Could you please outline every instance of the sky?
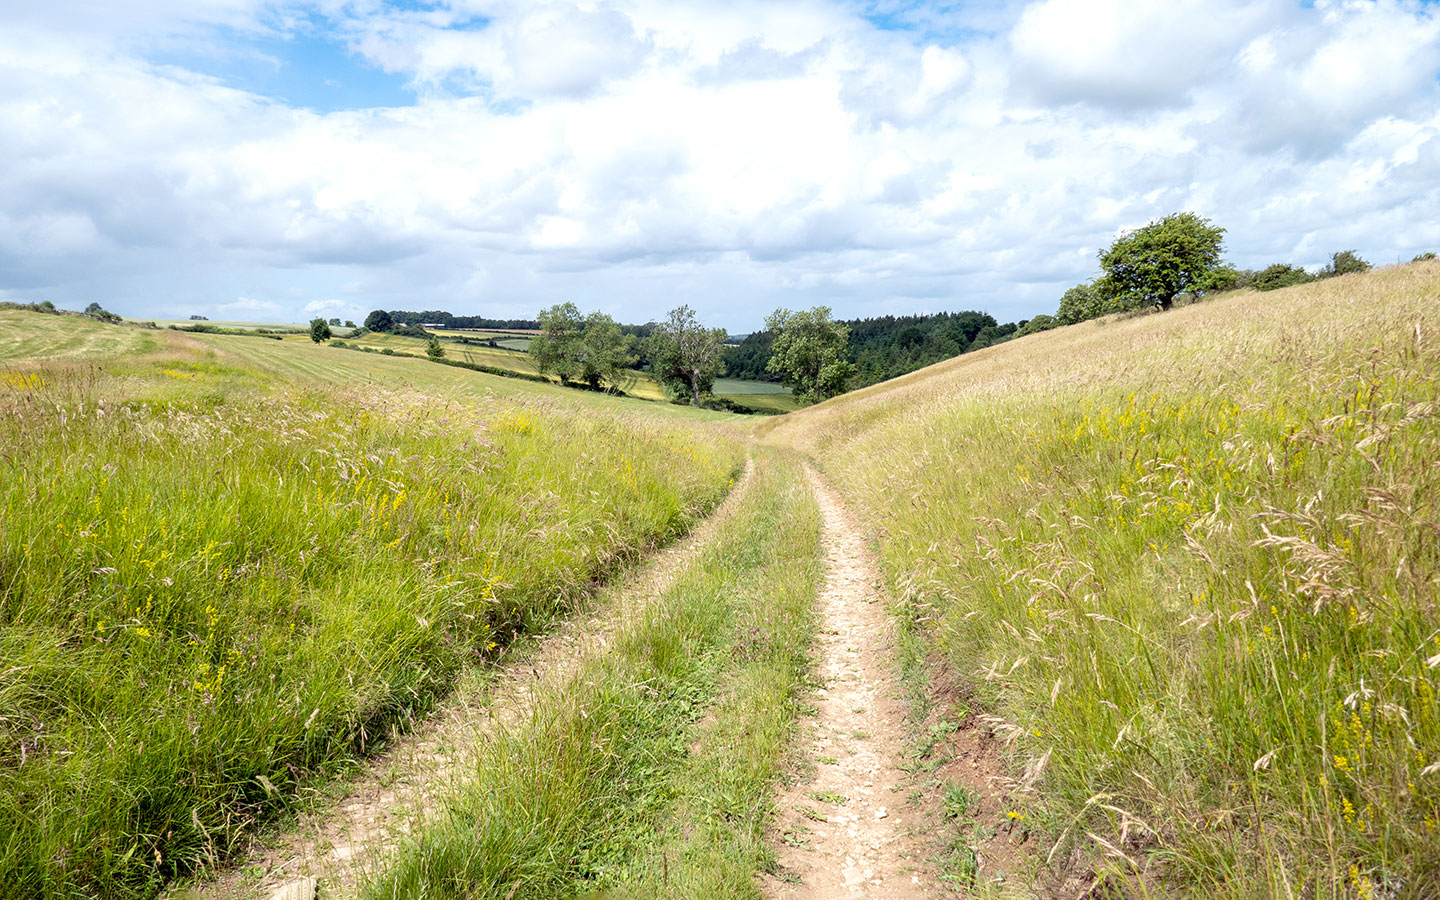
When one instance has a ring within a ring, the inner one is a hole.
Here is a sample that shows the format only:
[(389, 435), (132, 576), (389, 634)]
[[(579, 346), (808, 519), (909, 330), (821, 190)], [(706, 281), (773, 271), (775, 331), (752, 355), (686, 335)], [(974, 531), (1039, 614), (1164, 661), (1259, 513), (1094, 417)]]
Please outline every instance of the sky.
[(470, 0), (0, 0), (0, 299), (101, 306), (135, 317), (302, 321), (318, 316), (358, 320), (374, 307), (526, 318), (564, 300), (638, 324), (687, 303), (708, 323), (748, 333), (773, 309), (828, 305), (842, 318), (980, 308), (1007, 322), (1053, 311), (1064, 289), (1097, 275), (1096, 254), (1122, 232), (1174, 211), (1193, 211), (1226, 228), (1226, 258), (1244, 269), (1281, 261), (1316, 267), (1344, 248), (1382, 265), (1440, 248), (1440, 5), (1418, 0), (1041, 0), (1028, 3), (879, 0), (612, 0), (605, 2)]

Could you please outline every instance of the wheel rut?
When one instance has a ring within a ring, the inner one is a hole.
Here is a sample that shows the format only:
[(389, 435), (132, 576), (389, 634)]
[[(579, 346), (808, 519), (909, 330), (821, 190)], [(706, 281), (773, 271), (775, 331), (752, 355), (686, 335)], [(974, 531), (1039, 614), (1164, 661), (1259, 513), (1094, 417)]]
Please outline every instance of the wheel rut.
[(818, 673), (824, 685), (817, 693), (817, 714), (808, 725), (805, 770), (814, 774), (781, 791), (773, 834), (779, 874), (764, 876), (764, 893), (771, 900), (857, 898), (876, 900), (916, 900), (942, 896), (930, 869), (925, 820), (904, 795), (908, 775), (899, 767), (906, 733), (905, 710), (894, 658), (892, 623), (885, 609), (879, 574), (862, 531), (838, 495), (812, 469), (808, 472), (822, 516), (822, 541), (827, 571), (821, 597)]
[(539, 685), (564, 682), (587, 659), (604, 652), (623, 625), (641, 614), (651, 602), (668, 590), (737, 510), (752, 481), (753, 461), (749, 461), (730, 493), (715, 511), (675, 544), (659, 552), (629, 578), (604, 591), (588, 612), (578, 615), (540, 640), (533, 654), (503, 669), (497, 678), (460, 689), (412, 733), (392, 739), (392, 748), (369, 760), (360, 775), (341, 784), (345, 796), (304, 813), (287, 832), (257, 840), (246, 858), (237, 859), (210, 881), (170, 891), (169, 900), (308, 900), (353, 897), (371, 875), (378, 875), (391, 852), (405, 836), (420, 829), (495, 727), (519, 722), (531, 707)]

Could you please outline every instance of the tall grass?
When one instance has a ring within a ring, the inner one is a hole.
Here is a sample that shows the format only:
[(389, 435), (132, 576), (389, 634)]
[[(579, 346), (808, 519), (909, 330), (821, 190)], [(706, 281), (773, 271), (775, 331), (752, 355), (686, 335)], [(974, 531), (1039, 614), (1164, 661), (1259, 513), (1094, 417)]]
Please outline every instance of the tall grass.
[(700, 559), (662, 596), (627, 620), (610, 647), (587, 658), (572, 675), (539, 691), (531, 714), (487, 743), (436, 823), (421, 831), (365, 896), (522, 899), (582, 895), (719, 898), (757, 896), (754, 875), (768, 858), (762, 834), (769, 808), (768, 796), (792, 729), (808, 662), (812, 604), (820, 572), (817, 511), (798, 465), (767, 454), (757, 460), (754, 484), (741, 507)]
[(482, 407), (411, 390), (336, 387), (287, 380), (201, 352), (112, 361), (83, 369), (34, 363), (0, 377), (0, 723), (0, 892), (8, 896), (149, 896), (171, 877), (220, 861), (254, 819), (276, 810), (309, 778), (338, 770), (421, 710), (468, 664), (495, 656), (511, 636), (562, 609), (616, 565), (684, 528), (722, 495), (741, 461), (738, 440), (676, 420), (613, 415), (517, 390)]
[(1440, 894), (1440, 613), (1440, 342), (1440, 268), (1431, 263), (1189, 307), (1162, 316), (1064, 329), (964, 358), (780, 422), (771, 436), (816, 452), (878, 530), (884, 568), (908, 617), (975, 686), (1011, 749), (1026, 821), (1049, 841), (1039, 864), (1107, 873), (1153, 895), (1174, 888), (1217, 897), (1430, 897)]

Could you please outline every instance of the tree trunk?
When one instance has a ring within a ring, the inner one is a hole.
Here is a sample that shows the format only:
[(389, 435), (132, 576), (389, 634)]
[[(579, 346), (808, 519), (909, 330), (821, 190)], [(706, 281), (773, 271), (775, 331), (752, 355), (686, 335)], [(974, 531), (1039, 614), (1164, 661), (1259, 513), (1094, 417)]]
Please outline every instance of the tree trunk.
[(698, 372), (691, 372), (690, 382), (692, 390), (693, 400), (693, 405), (698, 407), (700, 403), (700, 393), (698, 389)]
[(1174, 295), (1170, 295), (1161, 298), (1160, 307), (1163, 311), (1167, 311), (1172, 308), (1174, 300)]

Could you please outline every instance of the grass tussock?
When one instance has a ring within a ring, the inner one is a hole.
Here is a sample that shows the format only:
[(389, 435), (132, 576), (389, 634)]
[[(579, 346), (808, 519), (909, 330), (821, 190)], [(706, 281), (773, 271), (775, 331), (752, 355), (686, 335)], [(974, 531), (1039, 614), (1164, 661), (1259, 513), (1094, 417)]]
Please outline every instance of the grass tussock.
[(365, 895), (516, 900), (583, 895), (615, 897), (755, 897), (755, 874), (768, 858), (762, 835), (771, 790), (790, 734), (808, 663), (812, 604), (819, 578), (817, 511), (798, 465), (767, 454), (756, 461), (755, 483), (712, 547), (665, 593), (624, 626), (605, 653), (591, 657), (565, 682), (538, 693), (532, 714), (487, 744), (438, 823), (422, 832)]
[(429, 704), (466, 664), (496, 656), (511, 636), (562, 609), (619, 564), (683, 529), (724, 494), (741, 460), (739, 441), (693, 422), (611, 412), (516, 388), (477, 403), (404, 387), (351, 388), (283, 377), (175, 335), (177, 350), (77, 366), (32, 360), (0, 373), (0, 702), (0, 891), (15, 896), (149, 896), (170, 878), (223, 860), (253, 820), (284, 806), (300, 784), (343, 767)]
[(1174, 888), (1216, 897), (1426, 897), (1440, 895), (1440, 605), (1440, 267), (1429, 263), (1193, 306), (1158, 316), (1066, 328), (953, 361), (776, 422), (772, 437), (815, 452), (879, 533), (884, 568), (906, 614), (973, 683), (1009, 745), (1027, 822), (1050, 840), (1041, 864), (1113, 874), (1152, 896)]

